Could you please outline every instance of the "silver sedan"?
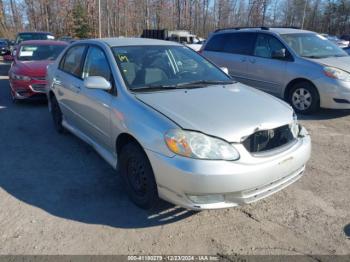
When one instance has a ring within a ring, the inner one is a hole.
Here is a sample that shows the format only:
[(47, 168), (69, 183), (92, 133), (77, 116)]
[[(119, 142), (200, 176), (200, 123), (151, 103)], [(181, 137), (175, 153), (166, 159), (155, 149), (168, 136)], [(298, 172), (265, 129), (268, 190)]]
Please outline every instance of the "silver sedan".
[(139, 207), (152, 208), (160, 198), (184, 207), (197, 210), (230, 207), (253, 202), (268, 196), (290, 185), (302, 176), (311, 151), (310, 137), (305, 129), (299, 125), (292, 108), (284, 102), (267, 94), (234, 81), (222, 70), (187, 47), (173, 42), (145, 39), (120, 38), (79, 41), (69, 46), (48, 69), (48, 79), (47, 94), (54, 123), (58, 132), (69, 131), (88, 143), (121, 175), (130, 198)]

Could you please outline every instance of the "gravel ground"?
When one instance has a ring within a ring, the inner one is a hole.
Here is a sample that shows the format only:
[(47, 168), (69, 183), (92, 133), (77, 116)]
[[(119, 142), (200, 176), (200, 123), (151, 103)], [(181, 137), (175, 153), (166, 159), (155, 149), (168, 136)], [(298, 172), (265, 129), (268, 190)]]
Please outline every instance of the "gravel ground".
[(72, 135), (59, 135), (55, 132), (45, 103), (26, 103), (12, 104), (9, 97), (9, 86), (6, 77), (8, 66), (0, 65), (0, 169), (0, 254), (309, 254), (350, 254), (350, 239), (345, 238), (344, 227), (350, 223), (350, 111), (339, 111), (323, 110), (318, 114), (300, 120), (311, 133), (313, 142), (313, 152), (304, 177), (290, 187), (268, 198), (253, 204), (238, 208), (199, 212), (194, 212), (173, 206), (164, 202), (155, 210), (145, 212), (135, 207), (127, 198), (117, 174), (88, 146)]

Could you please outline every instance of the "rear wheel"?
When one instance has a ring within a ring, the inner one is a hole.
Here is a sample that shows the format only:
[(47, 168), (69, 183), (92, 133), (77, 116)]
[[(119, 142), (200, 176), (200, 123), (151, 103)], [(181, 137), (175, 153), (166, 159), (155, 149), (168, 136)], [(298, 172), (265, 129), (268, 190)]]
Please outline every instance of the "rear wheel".
[(55, 97), (53, 95), (51, 98), (51, 112), (55, 128), (58, 133), (64, 133), (64, 128), (62, 124), (63, 116), (62, 118), (62, 113), (60, 109), (59, 105)]
[(153, 171), (147, 156), (141, 147), (135, 142), (131, 142), (123, 147), (121, 150), (119, 160), (119, 167), (120, 173), (125, 183), (127, 192), (131, 200), (138, 206), (144, 209), (149, 209), (155, 206), (159, 201), (157, 189)]
[(309, 114), (314, 112), (318, 110), (319, 108), (319, 95), (316, 88), (310, 83), (305, 81), (301, 82), (299, 82), (293, 85), (293, 86), (290, 91), (288, 99), (290, 104), (291, 104), (295, 111), (302, 114)]

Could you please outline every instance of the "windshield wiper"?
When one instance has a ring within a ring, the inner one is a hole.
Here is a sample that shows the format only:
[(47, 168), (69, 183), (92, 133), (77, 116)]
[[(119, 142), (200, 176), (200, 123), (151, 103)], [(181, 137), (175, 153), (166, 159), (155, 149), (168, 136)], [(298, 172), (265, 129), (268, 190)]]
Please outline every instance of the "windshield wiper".
[(200, 80), (198, 81), (194, 81), (182, 83), (176, 84), (177, 88), (197, 88), (202, 86), (211, 85), (226, 85), (234, 83), (234, 81), (230, 80)]
[(131, 90), (137, 92), (158, 91), (174, 89), (177, 89), (177, 86), (175, 85), (147, 85), (149, 86), (145, 86), (137, 88), (131, 88)]
[(306, 58), (317, 59), (325, 58), (328, 56), (311, 56), (313, 55), (308, 56), (304, 55), (305, 56), (301, 56)]
[(348, 55), (338, 54), (333, 56), (336, 57), (344, 57)]
[(171, 85), (150, 85), (142, 87), (137, 88), (133, 88), (130, 90), (137, 92), (158, 91), (176, 89), (181, 89), (200, 88), (209, 85), (213, 85), (217, 84), (224, 85), (235, 83), (233, 81), (229, 80), (225, 81), (219, 80), (198, 80), (200, 81), (195, 81), (187, 82)]

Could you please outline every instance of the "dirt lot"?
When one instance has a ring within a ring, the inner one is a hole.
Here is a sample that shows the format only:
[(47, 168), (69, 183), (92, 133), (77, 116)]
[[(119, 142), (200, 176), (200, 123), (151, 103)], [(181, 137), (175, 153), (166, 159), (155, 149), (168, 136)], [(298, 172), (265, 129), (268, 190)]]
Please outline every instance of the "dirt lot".
[[(55, 132), (45, 103), (28, 103), (12, 104), (9, 97), (9, 87), (7, 77), (1, 77), (0, 84), (0, 254), (218, 254), (350, 254), (350, 241), (344, 234), (344, 228), (350, 221), (350, 111), (323, 111), (302, 121), (312, 135), (313, 145), (312, 159), (309, 163), (304, 177), (288, 188), (266, 199), (251, 205), (238, 208), (195, 213), (164, 203), (155, 210), (148, 212), (136, 208), (127, 198), (117, 175), (91, 148), (72, 135), (59, 135)], [(1, 75), (6, 75), (8, 66), (0, 65)]]

